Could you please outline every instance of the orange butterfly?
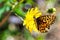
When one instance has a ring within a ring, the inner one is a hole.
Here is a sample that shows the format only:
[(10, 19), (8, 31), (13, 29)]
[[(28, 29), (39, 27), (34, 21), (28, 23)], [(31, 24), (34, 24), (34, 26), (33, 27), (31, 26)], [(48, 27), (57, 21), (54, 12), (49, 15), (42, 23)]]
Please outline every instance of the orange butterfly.
[(52, 15), (44, 15), (40, 17), (39, 17), (36, 19), (37, 25), (38, 30), (43, 33), (45, 32), (49, 32), (48, 31), (47, 29), (50, 29), (50, 25), (53, 24), (56, 18), (56, 16)]

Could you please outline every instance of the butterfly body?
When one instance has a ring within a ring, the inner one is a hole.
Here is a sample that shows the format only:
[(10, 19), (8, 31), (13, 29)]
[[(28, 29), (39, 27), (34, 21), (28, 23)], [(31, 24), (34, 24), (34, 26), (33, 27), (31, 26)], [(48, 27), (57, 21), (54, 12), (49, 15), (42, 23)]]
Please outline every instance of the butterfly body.
[(40, 17), (39, 16), (36, 20), (37, 24), (37, 28), (40, 32), (44, 33), (42, 32), (48, 32), (48, 29), (50, 29), (50, 25), (53, 24), (54, 20), (55, 22), (56, 16), (52, 15), (44, 15)]

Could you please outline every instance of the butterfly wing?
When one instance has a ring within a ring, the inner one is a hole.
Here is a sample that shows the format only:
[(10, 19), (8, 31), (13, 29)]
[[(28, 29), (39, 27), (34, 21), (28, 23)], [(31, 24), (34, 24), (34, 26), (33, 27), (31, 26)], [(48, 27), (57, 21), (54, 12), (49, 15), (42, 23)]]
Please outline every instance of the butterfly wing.
[(36, 19), (37, 25), (38, 30), (41, 32), (47, 32), (50, 27), (51, 23), (52, 25), (55, 19), (57, 17), (53, 15), (44, 15)]

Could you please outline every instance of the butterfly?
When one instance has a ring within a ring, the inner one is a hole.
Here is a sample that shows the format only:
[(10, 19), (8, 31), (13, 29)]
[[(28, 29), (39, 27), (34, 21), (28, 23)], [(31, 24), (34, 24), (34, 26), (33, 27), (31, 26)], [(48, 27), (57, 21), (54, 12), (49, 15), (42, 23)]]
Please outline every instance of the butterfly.
[(54, 15), (45, 15), (38, 17), (36, 20), (37, 24), (37, 28), (41, 33), (48, 32), (48, 29), (50, 29), (50, 25), (51, 25), (55, 22), (56, 16)]

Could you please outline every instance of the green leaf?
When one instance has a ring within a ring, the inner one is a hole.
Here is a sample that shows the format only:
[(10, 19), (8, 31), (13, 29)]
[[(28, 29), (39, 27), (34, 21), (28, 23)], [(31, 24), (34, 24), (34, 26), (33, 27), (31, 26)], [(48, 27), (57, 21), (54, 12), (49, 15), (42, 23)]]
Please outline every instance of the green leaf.
[(0, 17), (1, 19), (2, 15), (5, 11), (6, 7), (4, 6), (5, 7), (0, 8)]
[(0, 21), (4, 18), (3, 14), (8, 11), (9, 11), (11, 6), (9, 5), (8, 1), (4, 3), (6, 4), (2, 5), (4, 6), (0, 8)]
[(5, 0), (0, 0), (0, 4), (1, 3)]
[(18, 0), (8, 0), (9, 2), (14, 3)]
[(32, 0), (27, 0), (27, 3), (32, 4), (35, 2)]
[(14, 11), (17, 15), (22, 17), (23, 19), (25, 17), (25, 13), (21, 10), (23, 9), (17, 8), (15, 8)]

